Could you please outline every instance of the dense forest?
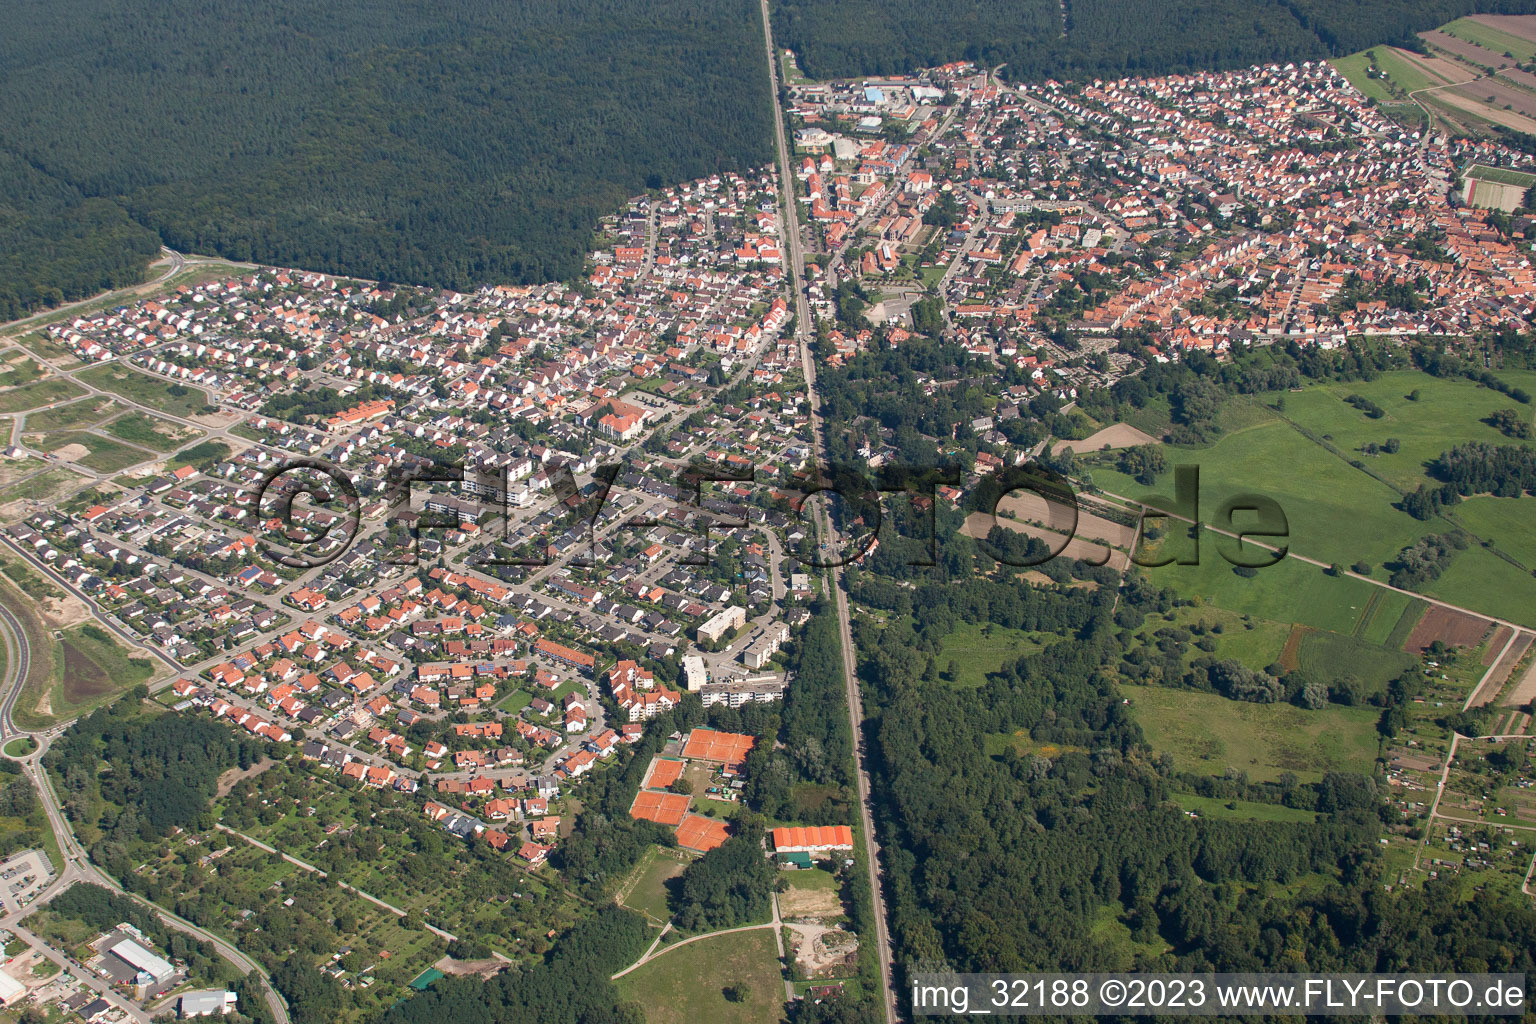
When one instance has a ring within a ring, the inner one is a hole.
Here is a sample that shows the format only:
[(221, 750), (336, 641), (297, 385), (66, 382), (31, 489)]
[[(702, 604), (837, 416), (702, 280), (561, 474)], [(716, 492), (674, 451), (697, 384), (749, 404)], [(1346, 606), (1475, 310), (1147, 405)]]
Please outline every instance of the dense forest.
[[(893, 561), (855, 570), (854, 596), (882, 615), (855, 620), (865, 693), (875, 806), (887, 862), (887, 895), (895, 960), (905, 970), (1269, 970), (1404, 971), (1487, 964), (1490, 970), (1530, 970), (1536, 917), (1528, 901), (1486, 892), (1469, 908), (1450, 882), (1386, 894), (1376, 845), (1386, 811), (1375, 778), (1332, 772), (1315, 784), (1250, 784), (1243, 776), (1195, 780), (1175, 772), (1172, 759), (1149, 748), (1116, 684), (1117, 663), (1136, 624), (1179, 599), (1134, 577), (1122, 586), (1079, 562), (1070, 571), (1097, 587), (1016, 587), (996, 579), (981, 546), (959, 543), (956, 554), (908, 585), (882, 577)], [(991, 675), (979, 689), (958, 689), (942, 681), (938, 664), (943, 638), (960, 622), (990, 622), (1063, 638)], [(1277, 823), (1190, 819), (1171, 797), (1190, 788), (1316, 810), (1316, 822)], [(1201, 664), (1210, 688), (1244, 700), (1279, 699), (1258, 691), (1265, 673), (1234, 674), (1228, 662)], [(1132, 964), (1096, 923), (1112, 918), (1124, 924), (1139, 947)], [(803, 1019), (848, 1022), (864, 1019), (868, 1007), (852, 1003), (839, 1012), (821, 1009)], [(1391, 733), (1393, 710), (1414, 693), (1411, 677), (1387, 696), (1381, 729)], [(1000, 749), (988, 740), (1018, 737)]]
[(1527, 13), (1536, 9), (1531, 0), (1107, 0), (782, 0), (773, 5), (775, 42), (796, 51), (803, 70), (814, 77), (893, 74), (964, 59), (989, 67), (1006, 63), (1004, 74), (1014, 80), (1091, 75), (1153, 74), (1342, 55), (1380, 43), (1412, 44), (1413, 34), (1470, 13)]
[(61, 5), (4, 0), (0, 57), (0, 271), (0, 319), (137, 279), (161, 242), (177, 249), (435, 286), (571, 278), (579, 271), (596, 220), (642, 189), (768, 162), (770, 113), (758, 6), (748, 0), (638, 0), (620, 5), (574, 0), (532, 4), (463, 0), (407, 5), (345, 0), (319, 6), (287, 0), (256, 6), (222, 0), (129, 7), (107, 0)]

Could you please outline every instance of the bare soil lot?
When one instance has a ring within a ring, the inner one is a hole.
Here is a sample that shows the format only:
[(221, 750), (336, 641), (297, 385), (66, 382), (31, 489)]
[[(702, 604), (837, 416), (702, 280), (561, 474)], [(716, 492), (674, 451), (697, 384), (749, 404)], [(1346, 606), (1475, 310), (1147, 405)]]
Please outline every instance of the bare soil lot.
[(1474, 646), (1481, 640), (1491, 624), (1489, 620), (1432, 604), (1415, 626), (1404, 645), (1404, 650), (1411, 654), (1420, 655), (1437, 639), (1450, 646)]

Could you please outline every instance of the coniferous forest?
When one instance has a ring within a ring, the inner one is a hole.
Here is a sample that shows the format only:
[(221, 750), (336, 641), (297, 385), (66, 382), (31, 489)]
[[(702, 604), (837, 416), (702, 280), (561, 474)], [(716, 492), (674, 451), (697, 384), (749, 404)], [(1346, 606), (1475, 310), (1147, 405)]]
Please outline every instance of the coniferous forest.
[(1530, 13), (1536, 7), (1528, 0), (1057, 0), (781, 0), (773, 5), (775, 43), (796, 50), (802, 69), (813, 78), (902, 73), (955, 60), (972, 60), (989, 67), (1005, 63), (1004, 76), (1017, 80), (1048, 77), (1147, 75), (1205, 69), (1223, 69), (1264, 62), (1327, 58), (1385, 43), (1414, 46), (1413, 34), (1472, 13)]
[(769, 101), (758, 6), (746, 0), (508, 3), (473, 0), (399, 4), (369, 0), (251, 5), (222, 0), (128, 5), (106, 0), (66, 4), (4, 0), (0, 55), (0, 319), (138, 280), (161, 242), (180, 250), (419, 284), (465, 288), (482, 282), (563, 279), (578, 274), (597, 219), (643, 188), (759, 165), (771, 159)]

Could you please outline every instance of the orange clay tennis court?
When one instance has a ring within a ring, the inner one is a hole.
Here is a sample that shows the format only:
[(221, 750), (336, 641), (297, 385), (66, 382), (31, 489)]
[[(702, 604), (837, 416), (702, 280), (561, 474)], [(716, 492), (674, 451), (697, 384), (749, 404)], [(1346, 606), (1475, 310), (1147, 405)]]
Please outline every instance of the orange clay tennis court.
[(683, 756), (688, 758), (719, 762), (730, 765), (740, 764), (755, 744), (755, 737), (749, 735), (721, 732), (703, 728), (696, 728), (690, 733), (683, 750)]
[(681, 794), (647, 791), (642, 790), (637, 796), (630, 811), (633, 818), (650, 820), (666, 825), (678, 825), (684, 821), (689, 805), (689, 797)]
[(669, 786), (681, 776), (685, 766), (685, 762), (673, 760), (656, 759), (652, 766), (645, 784), (645, 788), (656, 789), (663, 789)]
[(682, 821), (676, 831), (676, 835), (679, 845), (702, 852), (707, 852), (723, 844), (728, 837), (725, 823), (717, 820), (697, 815), (689, 814)]

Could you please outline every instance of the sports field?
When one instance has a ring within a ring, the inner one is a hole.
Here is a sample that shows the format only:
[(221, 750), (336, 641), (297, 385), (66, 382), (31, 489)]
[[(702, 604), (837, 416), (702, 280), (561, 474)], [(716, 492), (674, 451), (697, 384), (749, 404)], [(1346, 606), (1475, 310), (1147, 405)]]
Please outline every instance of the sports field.
[(1479, 180), (1514, 185), (1523, 188), (1529, 188), (1536, 185), (1536, 175), (1507, 168), (1499, 168), (1478, 164), (1474, 164), (1469, 166), (1463, 174), (1463, 178), (1475, 178)]

